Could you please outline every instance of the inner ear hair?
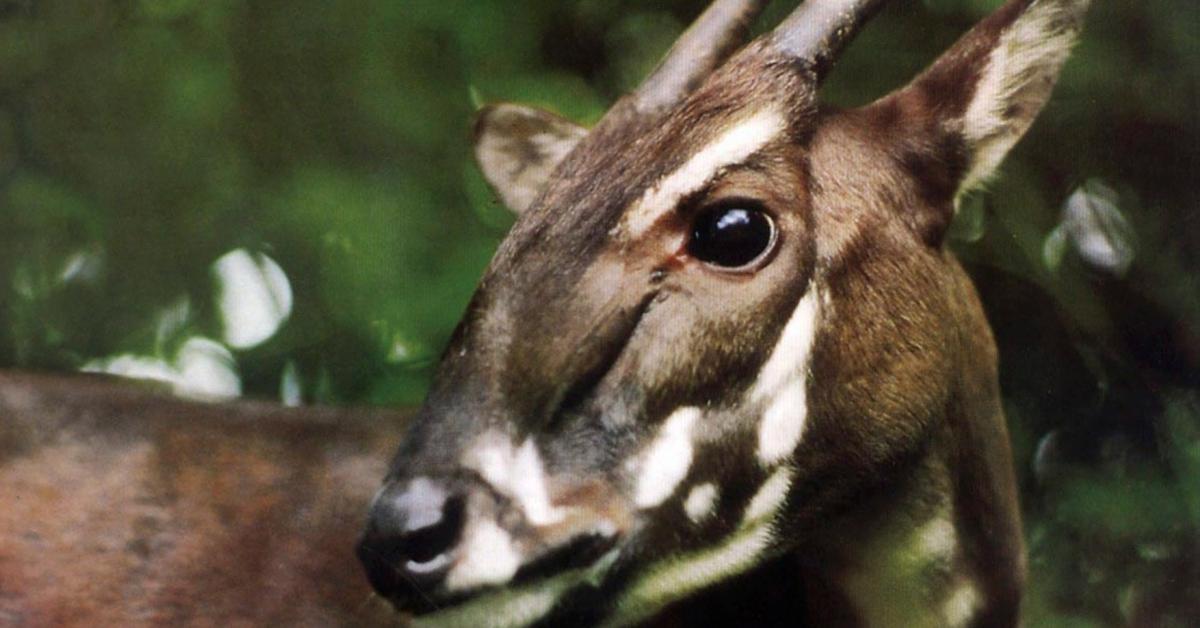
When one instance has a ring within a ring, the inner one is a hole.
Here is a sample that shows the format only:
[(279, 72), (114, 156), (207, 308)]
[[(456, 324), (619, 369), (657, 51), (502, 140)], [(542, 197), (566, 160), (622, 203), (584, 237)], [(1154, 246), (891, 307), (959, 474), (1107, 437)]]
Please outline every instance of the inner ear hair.
[(931, 107), (939, 125), (961, 138), (967, 161), (955, 197), (977, 188), (993, 174), (1009, 151), (1028, 129), (1049, 98), (1060, 72), (1081, 30), (1089, 0), (1011, 0), (971, 30), (905, 90), (920, 91), (920, 99)]
[(481, 110), (476, 121), (474, 133), (475, 157), (486, 180), (503, 203), (518, 214), (528, 208), (545, 186), (554, 170), (587, 133), (587, 129), (555, 114), (532, 107), (508, 103), (487, 106)]

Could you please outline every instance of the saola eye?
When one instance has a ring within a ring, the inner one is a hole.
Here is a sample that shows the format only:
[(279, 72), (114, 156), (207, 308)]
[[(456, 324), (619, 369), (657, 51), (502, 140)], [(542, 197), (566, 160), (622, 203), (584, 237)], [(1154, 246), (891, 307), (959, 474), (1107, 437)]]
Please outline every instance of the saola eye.
[(704, 209), (698, 213), (692, 226), (691, 237), (687, 246), (688, 253), (695, 258), (712, 265), (727, 269), (743, 269), (764, 258), (771, 249), (775, 239), (775, 223), (757, 202), (738, 200), (724, 203)]

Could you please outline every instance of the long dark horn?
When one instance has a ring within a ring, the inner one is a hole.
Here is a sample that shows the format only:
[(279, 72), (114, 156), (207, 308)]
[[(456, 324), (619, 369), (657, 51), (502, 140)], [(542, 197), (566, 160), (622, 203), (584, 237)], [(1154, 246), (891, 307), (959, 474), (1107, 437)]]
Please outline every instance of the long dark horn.
[(809, 65), (814, 75), (814, 80), (819, 83), (825, 76), (842, 50), (853, 38), (860, 29), (882, 6), (885, 0), (807, 0), (773, 30), (772, 41), (776, 49)]
[(751, 24), (767, 4), (767, 0), (717, 0), (708, 7), (676, 42), (656, 69), (639, 88), (635, 95), (638, 110), (645, 112), (660, 111), (678, 102), (689, 93), (707, 76), (720, 65), (745, 41)]

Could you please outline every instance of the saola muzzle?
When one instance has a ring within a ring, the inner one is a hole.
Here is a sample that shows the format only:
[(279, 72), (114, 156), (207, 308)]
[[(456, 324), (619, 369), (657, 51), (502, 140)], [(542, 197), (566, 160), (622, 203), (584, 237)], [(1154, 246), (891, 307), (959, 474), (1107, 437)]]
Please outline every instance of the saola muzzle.
[(1088, 0), (1008, 0), (907, 85), (858, 109), (834, 110), (818, 102), (817, 91), (843, 48), (882, 5), (882, 0), (806, 0), (773, 30), (742, 45), (765, 0), (717, 0), (687, 30), (643, 85), (622, 99), (590, 130), (548, 112), (510, 104), (484, 107), (475, 126), (475, 154), (487, 182), (519, 218), (500, 246), (440, 363), (432, 388), (373, 503), (358, 553), (378, 594), (430, 625), (630, 624), (661, 618), (721, 617), (729, 592), (770, 591), (786, 578), (803, 604), (786, 605), (789, 623), (811, 625), (1014, 626), (1020, 618), (1024, 555), (1012, 463), (999, 395), (995, 345), (973, 286), (943, 241), (959, 199), (989, 177), (1042, 110), (1081, 27)]

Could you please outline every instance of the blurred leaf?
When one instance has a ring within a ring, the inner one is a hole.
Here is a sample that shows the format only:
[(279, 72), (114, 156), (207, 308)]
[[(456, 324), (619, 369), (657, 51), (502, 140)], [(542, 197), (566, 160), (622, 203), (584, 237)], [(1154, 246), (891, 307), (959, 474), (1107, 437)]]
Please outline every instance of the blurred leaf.
[(294, 360), (288, 360), (280, 376), (279, 398), (281, 403), (286, 406), (293, 407), (299, 406), (303, 404), (303, 386), (298, 368)]
[(196, 0), (140, 0), (140, 7), (145, 14), (153, 19), (166, 20), (178, 19), (187, 15), (195, 9), (197, 4)]
[(1179, 521), (1183, 511), (1175, 487), (1163, 478), (1123, 477), (1119, 478), (1077, 478), (1062, 491), (1055, 509), (1056, 514), (1064, 524), (1079, 530), (1086, 530), (1108, 536), (1110, 542), (1149, 537), (1169, 528), (1173, 522)]
[(1068, 240), (1067, 233), (1064, 227), (1061, 225), (1051, 231), (1046, 238), (1043, 247), (1043, 261), (1047, 268), (1053, 272), (1058, 270), (1068, 250)]
[(1168, 397), (1163, 427), (1167, 450), (1167, 458), (1180, 482), (1180, 489), (1184, 496), (1190, 517), (1190, 524), (1200, 533), (1200, 398), (1195, 390), (1184, 393), (1177, 393)]
[(960, 203), (947, 235), (952, 240), (964, 243), (974, 243), (979, 241), (984, 235), (986, 231), (986, 208), (983, 195), (979, 194), (971, 194)]
[(1119, 199), (1117, 193), (1097, 179), (1091, 179), (1073, 193), (1064, 204), (1061, 227), (1065, 231), (1074, 247), (1083, 260), (1095, 268), (1109, 272), (1119, 277), (1127, 272), (1135, 257), (1135, 236), (1131, 225), (1119, 208)]
[(253, 254), (244, 249), (237, 249), (222, 256), (214, 263), (212, 269), (217, 291), (216, 301), (221, 315), (225, 342), (231, 347), (242, 350), (251, 348), (269, 339), (290, 316), (293, 304), (293, 294), (287, 276), (277, 262), (262, 253)]

